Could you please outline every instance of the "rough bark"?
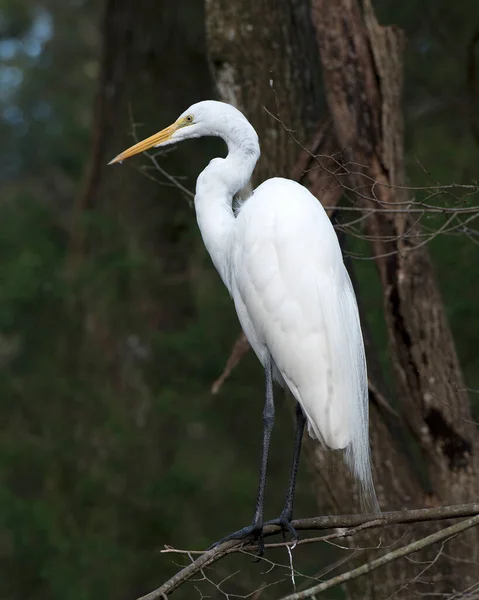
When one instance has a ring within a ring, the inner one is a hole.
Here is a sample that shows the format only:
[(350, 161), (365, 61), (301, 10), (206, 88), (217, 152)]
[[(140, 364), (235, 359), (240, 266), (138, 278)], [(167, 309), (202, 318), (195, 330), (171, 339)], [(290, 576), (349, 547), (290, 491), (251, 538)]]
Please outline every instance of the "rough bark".
[[(258, 175), (258, 181), (271, 176), (291, 174), (310, 188), (325, 205), (333, 206), (339, 199), (337, 182), (321, 169), (317, 161), (308, 154), (332, 154), (343, 145), (332, 128), (324, 129), (328, 121), (318, 88), (317, 47), (313, 46), (310, 8), (307, 0), (269, 0), (258, 3), (251, 0), (207, 0), (207, 26), (211, 63), (221, 99), (232, 102), (244, 111), (259, 133), (263, 156)], [(381, 505), (388, 509), (425, 504), (426, 495), (391, 430), (401, 428), (401, 421), (386, 412), (378, 386), (372, 385), (371, 433), (375, 478)], [(358, 508), (358, 501), (351, 492), (353, 485), (340, 456), (323, 451), (319, 445), (305, 436), (305, 452), (320, 509), (344, 513)], [(387, 566), (351, 587), (349, 592), (357, 598), (357, 593), (374, 592), (381, 598), (394, 591), (397, 598), (410, 598), (411, 589), (397, 592), (399, 585), (418, 574), (418, 566), (403, 560)], [(402, 531), (392, 529), (382, 533), (382, 545), (398, 541)], [(377, 543), (377, 536), (366, 534), (360, 542), (368, 547)], [(294, 136), (307, 150), (302, 150), (293, 140), (288, 130), (294, 130)], [(263, 104), (282, 121), (277, 121), (264, 111)], [(273, 76), (275, 93), (273, 97), (269, 81)], [(425, 553), (421, 559), (434, 558)], [(330, 169), (331, 162), (323, 166)]]
[[(413, 217), (406, 214), (387, 214), (378, 209), (367, 221), (368, 231), (374, 237), (373, 246), (384, 291), (385, 309), (399, 394), (410, 426), (427, 456), (432, 485), (440, 501), (455, 503), (465, 502), (478, 494), (477, 459), (473, 450), (477, 443), (477, 430), (472, 421), (470, 406), (456, 352), (427, 248), (418, 245)], [(384, 183), (370, 190), (370, 195), (378, 198), (375, 209), (407, 200), (406, 192), (390, 186), (404, 186), (401, 112), (400, 107), (402, 34), (394, 27), (380, 27), (375, 19), (369, 0), (365, 2), (364, 19), (355, 1), (347, 0), (332, 3), (327, 0), (316, 0), (313, 9), (324, 68), (324, 74), (329, 104), (340, 143), (348, 149), (354, 162), (368, 166), (367, 173), (374, 181)], [(364, 196), (364, 180), (361, 175), (350, 175), (351, 185), (355, 187), (361, 185)], [(384, 241), (385, 236), (394, 241)]]
[[(384, 213), (380, 208), (407, 201), (407, 192), (396, 187), (404, 185), (403, 146), (403, 127), (400, 108), (402, 80), (402, 34), (396, 27), (382, 27), (377, 23), (370, 0), (365, 0), (362, 13), (356, 0), (313, 0), (312, 14), (317, 30), (327, 97), (338, 141), (347, 151), (349, 160), (365, 168), (356, 167), (349, 177), (349, 186), (356, 189), (361, 186), (358, 203), (378, 209), (366, 222), (383, 287), (385, 312), (397, 390), (408, 424), (423, 452), (436, 502), (443, 504), (465, 502), (477, 497), (479, 490), (478, 466), (476, 452), (478, 440), (453, 340), (427, 248), (415, 234), (419, 230), (411, 215)], [(450, 585), (460, 587), (472, 581), (477, 566), (463, 563), (462, 567), (448, 566)], [(454, 544), (454, 553), (468, 561), (477, 561), (477, 532), (471, 531), (464, 542)], [(364, 174), (380, 184), (366, 186)]]
[(289, 132), (266, 111), (286, 122), (292, 134), (298, 137), (300, 143), (308, 143), (318, 120), (318, 110), (321, 100), (318, 78), (319, 62), (308, 5), (301, 0), (272, 2), (206, 0), (208, 51), (219, 95), (224, 100), (247, 112), (254, 126), (261, 134), (262, 157), (256, 169), (255, 177), (262, 181), (273, 172), (289, 173), (298, 156), (298, 148)]

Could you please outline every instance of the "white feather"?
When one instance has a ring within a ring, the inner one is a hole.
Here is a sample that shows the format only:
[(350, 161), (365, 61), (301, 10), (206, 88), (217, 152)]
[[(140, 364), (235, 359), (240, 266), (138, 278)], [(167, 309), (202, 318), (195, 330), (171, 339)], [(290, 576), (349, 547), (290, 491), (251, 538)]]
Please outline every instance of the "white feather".
[(307, 415), (309, 433), (330, 449), (347, 449), (346, 458), (352, 470), (361, 483), (364, 503), (377, 510), (371, 472), (368, 437), (368, 393), (365, 357), (357, 306), (349, 276), (344, 265), (336, 234), (322, 206), (303, 186), (289, 180), (274, 178), (262, 184), (243, 206), (237, 220), (231, 247), (231, 291), (242, 327), (260, 360), (265, 363), (269, 352), (281, 376)]

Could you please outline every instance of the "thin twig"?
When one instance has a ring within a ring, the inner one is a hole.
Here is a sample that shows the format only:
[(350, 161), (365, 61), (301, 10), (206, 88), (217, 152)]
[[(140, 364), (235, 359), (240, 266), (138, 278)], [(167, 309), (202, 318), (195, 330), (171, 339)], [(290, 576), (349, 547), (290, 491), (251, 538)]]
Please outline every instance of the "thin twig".
[(376, 569), (384, 565), (407, 555), (418, 551), (426, 547), (448, 539), (472, 527), (479, 525), (479, 515), (464, 520), (388, 553), (377, 559), (362, 565), (345, 573), (341, 574), (301, 592), (291, 594), (280, 599), (283, 600), (304, 600), (315, 596), (327, 590), (367, 574)]

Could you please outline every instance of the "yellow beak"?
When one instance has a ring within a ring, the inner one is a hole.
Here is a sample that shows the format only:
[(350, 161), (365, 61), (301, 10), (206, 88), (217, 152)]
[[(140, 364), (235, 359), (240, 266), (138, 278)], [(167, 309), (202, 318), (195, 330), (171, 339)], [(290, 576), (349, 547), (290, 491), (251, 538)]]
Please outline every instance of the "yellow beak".
[(122, 152), (109, 162), (108, 165), (120, 162), (134, 155), (149, 149), (169, 140), (173, 134), (181, 125), (177, 121), (171, 125), (157, 133), (134, 145)]

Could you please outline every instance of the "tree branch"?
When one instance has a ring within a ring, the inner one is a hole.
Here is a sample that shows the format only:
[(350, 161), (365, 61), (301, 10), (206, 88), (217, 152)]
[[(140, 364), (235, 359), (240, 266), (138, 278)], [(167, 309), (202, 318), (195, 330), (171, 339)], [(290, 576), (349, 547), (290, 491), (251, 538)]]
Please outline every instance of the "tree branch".
[[(316, 517), (292, 521), (296, 530), (321, 530), (337, 528), (351, 528), (371, 523), (371, 527), (380, 527), (392, 525), (466, 517), (477, 517), (479, 522), (479, 503), (472, 503), (462, 505), (446, 506), (424, 509), (417, 509), (402, 511), (395, 511), (383, 513), (379, 519), (377, 515), (334, 515)], [(229, 554), (240, 551), (249, 538), (238, 540), (231, 540), (205, 552), (198, 558), (177, 573), (157, 589), (137, 600), (161, 600), (203, 569)], [(264, 536), (268, 537), (281, 532), (281, 527), (274, 525), (269, 525), (264, 528)], [(425, 546), (417, 546), (417, 550)], [(417, 551), (413, 548), (410, 552)]]
[(331, 588), (365, 575), (378, 568), (388, 563), (432, 545), (457, 535), (462, 532), (475, 526), (479, 525), (479, 515), (475, 516), (450, 526), (384, 555), (377, 559), (334, 577), (302, 592), (295, 593), (284, 597), (280, 600), (304, 600), (312, 597)]

